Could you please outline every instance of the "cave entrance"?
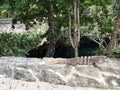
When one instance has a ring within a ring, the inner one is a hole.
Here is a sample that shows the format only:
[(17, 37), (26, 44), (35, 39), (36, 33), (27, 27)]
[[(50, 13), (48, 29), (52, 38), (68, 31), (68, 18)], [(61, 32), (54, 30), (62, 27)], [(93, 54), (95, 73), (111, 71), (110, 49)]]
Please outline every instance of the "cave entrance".
[[(96, 55), (99, 49), (98, 50), (99, 46), (99, 45), (93, 41), (92, 41), (86, 37), (85, 37), (81, 39), (81, 42), (79, 48), (79, 56), (87, 56)], [(56, 44), (55, 53), (53, 57), (56, 58), (69, 58), (74, 57), (74, 51), (72, 47), (72, 46), (59, 43)], [(39, 46), (36, 50), (36, 48), (33, 49), (28, 52), (29, 56), (28, 54), (27, 57), (32, 57), (41, 58), (45, 57), (47, 50), (48, 44), (43, 44), (45, 45)]]

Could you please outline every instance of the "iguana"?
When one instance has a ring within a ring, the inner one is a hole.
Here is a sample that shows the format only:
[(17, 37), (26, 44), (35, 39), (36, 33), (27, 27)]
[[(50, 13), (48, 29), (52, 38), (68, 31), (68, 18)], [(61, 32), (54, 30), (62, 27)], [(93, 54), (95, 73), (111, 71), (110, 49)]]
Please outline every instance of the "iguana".
[(44, 64), (40, 64), (43, 66), (53, 65), (56, 64), (60, 64), (73, 65), (73, 66), (78, 65), (92, 65), (96, 67), (97, 67), (97, 64), (100, 64), (104, 62), (104, 60), (108, 57), (104, 56), (86, 56), (84, 57), (80, 57), (67, 59), (59, 60), (48, 62)]

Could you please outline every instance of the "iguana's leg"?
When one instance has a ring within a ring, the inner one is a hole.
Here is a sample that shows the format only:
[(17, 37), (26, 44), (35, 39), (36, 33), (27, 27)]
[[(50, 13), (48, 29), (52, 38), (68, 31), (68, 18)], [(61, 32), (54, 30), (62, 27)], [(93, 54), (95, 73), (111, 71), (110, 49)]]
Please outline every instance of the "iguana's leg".
[(96, 68), (102, 71), (101, 67), (99, 66), (94, 62), (91, 64)]

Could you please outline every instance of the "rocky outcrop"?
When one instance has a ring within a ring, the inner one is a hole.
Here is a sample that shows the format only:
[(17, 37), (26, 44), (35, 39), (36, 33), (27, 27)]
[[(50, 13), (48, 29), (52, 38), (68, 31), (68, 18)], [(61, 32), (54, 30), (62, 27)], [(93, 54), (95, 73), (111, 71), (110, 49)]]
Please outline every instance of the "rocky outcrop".
[(26, 31), (26, 27), (23, 23), (19, 23), (18, 21), (18, 23), (14, 25), (14, 28), (10, 27), (12, 26), (12, 18), (3, 18), (5, 19), (0, 19), (0, 33), (5, 33), (3, 32), (11, 33), (11, 32), (16, 34), (25, 33), (34, 33), (38, 34), (39, 33), (43, 34), (47, 32), (48, 28), (49, 28), (47, 23), (43, 21), (44, 22), (39, 23), (41, 22), (36, 21), (36, 24), (32, 26), (34, 27), (29, 27), (29, 29), (30, 30)]
[(105, 89), (109, 89), (107, 88), (119, 90), (120, 88), (120, 60), (107, 58), (102, 64), (98, 65), (100, 68), (101, 69), (96, 68), (91, 65), (81, 65), (73, 66), (59, 65), (58, 64), (46, 66), (42, 66), (41, 64), (55, 60), (63, 60), (63, 58), (55, 58), (57, 59), (51, 58), (45, 58), (41, 59), (35, 58), (14, 57), (0, 57), (0, 74), (5, 76), (6, 77), (14, 79), (18, 79), (20, 80), (32, 82), (41, 81), (47, 82), (59, 85), (66, 85), (76, 87), (93, 87)]

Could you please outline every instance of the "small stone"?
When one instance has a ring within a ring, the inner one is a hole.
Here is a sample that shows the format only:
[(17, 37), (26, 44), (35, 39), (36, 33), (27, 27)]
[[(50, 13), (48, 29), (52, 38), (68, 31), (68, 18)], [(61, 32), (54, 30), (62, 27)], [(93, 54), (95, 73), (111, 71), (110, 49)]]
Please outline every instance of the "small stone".
[(114, 81), (110, 82), (114, 85), (112, 86), (118, 86), (119, 85), (116, 81), (112, 80)]

